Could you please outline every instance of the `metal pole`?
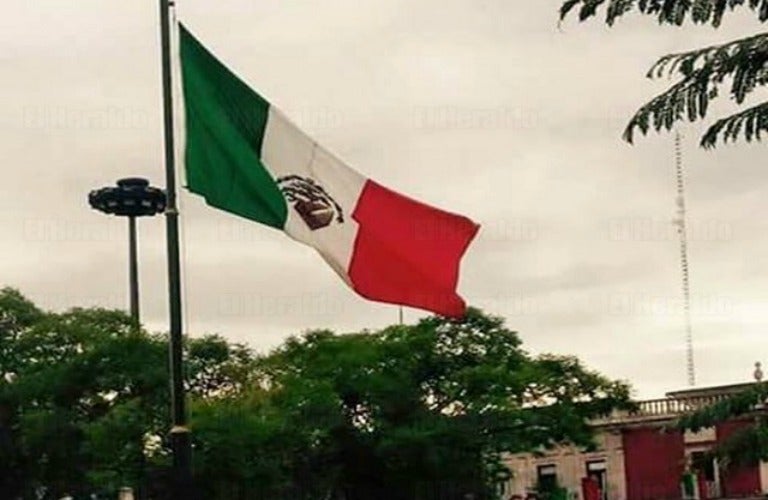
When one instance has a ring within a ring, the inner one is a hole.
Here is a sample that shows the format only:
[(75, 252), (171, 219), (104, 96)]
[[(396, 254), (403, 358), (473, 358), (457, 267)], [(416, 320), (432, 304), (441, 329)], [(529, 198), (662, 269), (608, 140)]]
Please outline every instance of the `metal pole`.
[(140, 324), (139, 297), (138, 269), (136, 220), (136, 216), (129, 216), (129, 280), (130, 302), (130, 314), (134, 324), (138, 326)]
[(170, 433), (171, 445), (173, 453), (173, 478), (174, 485), (173, 498), (177, 500), (187, 500), (192, 495), (191, 446), (190, 432), (187, 426), (183, 373), (181, 294), (178, 212), (176, 198), (176, 192), (171, 71), (170, 9), (173, 0), (159, 0), (161, 30), (161, 49), (165, 160), (167, 208), (165, 213), (166, 220), (170, 327), (169, 350), (171, 385), (171, 398), (172, 428)]

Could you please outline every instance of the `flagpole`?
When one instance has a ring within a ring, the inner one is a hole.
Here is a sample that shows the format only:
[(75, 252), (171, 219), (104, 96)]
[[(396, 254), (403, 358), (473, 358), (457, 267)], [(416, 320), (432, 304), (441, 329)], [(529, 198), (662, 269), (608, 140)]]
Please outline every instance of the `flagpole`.
[(162, 82), (164, 125), (164, 141), (167, 207), (165, 214), (166, 219), (169, 313), (170, 318), (169, 353), (172, 427), (170, 434), (170, 441), (173, 454), (173, 498), (176, 500), (189, 499), (191, 491), (191, 438), (186, 416), (183, 371), (181, 291), (178, 212), (176, 196), (175, 153), (173, 131), (173, 114), (171, 68), (170, 10), (173, 6), (173, 0), (159, 0), (160, 16)]

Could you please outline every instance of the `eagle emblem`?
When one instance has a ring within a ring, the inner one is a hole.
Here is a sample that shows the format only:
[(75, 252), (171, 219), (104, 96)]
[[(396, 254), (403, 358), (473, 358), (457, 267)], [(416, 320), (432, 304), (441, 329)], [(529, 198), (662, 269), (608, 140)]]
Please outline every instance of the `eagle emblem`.
[(312, 231), (326, 227), (334, 221), (341, 224), (345, 221), (341, 206), (330, 196), (326, 190), (313, 179), (296, 175), (288, 175), (277, 178), (278, 187), (288, 203), (292, 205), (301, 218)]

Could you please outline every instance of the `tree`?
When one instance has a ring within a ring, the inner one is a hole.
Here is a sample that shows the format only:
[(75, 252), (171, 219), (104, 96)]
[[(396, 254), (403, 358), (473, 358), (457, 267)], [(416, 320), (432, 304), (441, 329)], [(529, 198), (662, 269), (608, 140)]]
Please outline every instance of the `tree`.
[[(592, 445), (588, 420), (628, 403), (628, 387), (584, 368), (574, 357), (532, 356), (523, 350), (519, 338), (498, 319), (472, 309), (460, 322), (434, 316), (411, 326), (393, 326), (380, 331), (341, 335), (319, 330), (291, 339), (259, 363), (260, 388), (225, 407), (205, 405), (193, 414), (195, 424), (197, 472), (206, 478), (206, 498), (347, 498), (356, 500), (393, 499), (463, 499), (467, 493), (478, 499), (494, 497), (494, 487), (507, 478), (501, 454), (536, 450), (565, 442), (585, 446)], [(264, 491), (263, 476), (275, 478)], [(232, 484), (245, 485), (235, 492)], [(233, 443), (242, 443), (233, 454)]]
[[(41, 492), (56, 499), (67, 493), (76, 495), (87, 491), (93, 475), (103, 475), (96, 483), (108, 482), (100, 469), (111, 466), (120, 468), (130, 455), (136, 456), (142, 451), (143, 422), (121, 427), (116, 441), (110, 435), (104, 446), (97, 447), (98, 427), (113, 422), (109, 430), (116, 431), (115, 416), (142, 398), (146, 400), (157, 384), (164, 384), (162, 351), (142, 332), (138, 332), (124, 314), (112, 311), (76, 309), (60, 314), (42, 312), (27, 302), (27, 321), (20, 321), (19, 309), (8, 305), (23, 303), (18, 292), (6, 289), (0, 292), (0, 316), (7, 318), (2, 333), (5, 355), (0, 371), (5, 375), (0, 382), (0, 404), (4, 410), (2, 428), (8, 439), (7, 457), (15, 457), (10, 468), (18, 474), (17, 494), (29, 497)], [(136, 479), (134, 469), (121, 479)], [(108, 456), (99, 455), (98, 450), (109, 450)]]
[[(561, 443), (591, 446), (589, 420), (628, 404), (628, 387), (584, 368), (574, 357), (533, 356), (523, 350), (519, 337), (499, 319), (472, 309), (461, 321), (432, 316), (416, 324), (343, 335), (318, 330), (290, 339), (270, 354), (256, 358), (248, 348), (211, 335), (187, 341), (186, 383), (189, 390), (195, 479), (201, 498), (216, 500), (320, 500), (454, 500), (474, 493), (476, 500), (496, 498), (494, 490), (508, 473), (501, 461), (502, 454), (536, 450)], [(99, 492), (113, 498), (120, 485), (140, 486), (140, 497), (165, 498), (170, 454), (168, 439), (167, 337), (140, 330), (123, 312), (79, 308), (62, 313), (42, 312), (15, 290), (0, 290), (0, 374), (0, 464), (3, 498), (59, 498), (67, 494), (82, 499)]]
[(17, 339), (24, 330), (39, 320), (43, 314), (34, 304), (22, 296), (18, 291), (8, 288), (2, 288), (0, 292), (0, 470), (7, 471), (0, 475), (0, 491), (15, 492), (22, 490), (24, 477), (21, 471), (24, 466), (24, 458), (18, 451), (18, 436), (13, 432), (14, 418), (14, 407), (9, 399), (8, 386), (17, 375), (23, 360), (15, 348)]
[[(668, 89), (644, 104), (630, 120), (624, 133), (625, 140), (632, 143), (636, 129), (645, 134), (650, 130), (671, 130), (675, 123), (686, 120), (691, 122), (706, 118), (710, 101), (725, 93), (741, 107), (754, 91), (768, 83), (768, 33), (759, 33), (726, 43), (663, 56), (651, 68), (646, 75), (650, 78), (670, 77), (678, 79)], [(633, 13), (653, 17), (662, 25), (709, 24), (717, 29), (725, 16), (737, 9), (748, 9), (762, 22), (768, 21), (768, 0), (566, 0), (559, 11), (561, 19), (576, 11), (580, 22), (596, 16), (604, 10), (606, 23), (612, 27), (620, 17)], [(760, 140), (763, 132), (768, 131), (768, 101), (757, 103), (736, 113), (719, 118), (710, 125), (701, 139), (701, 146), (709, 148), (720, 142), (736, 141), (740, 137), (747, 141)]]
[(675, 426), (682, 430), (690, 430), (696, 432), (704, 428), (716, 426), (716, 424), (740, 418), (749, 424), (729, 437), (725, 441), (705, 455), (703, 459), (717, 458), (719, 465), (726, 468), (756, 465), (763, 461), (768, 461), (768, 419), (765, 414), (765, 405), (768, 400), (768, 383), (757, 383), (752, 387), (718, 402), (691, 413), (679, 419)]
[[(167, 432), (169, 408), (166, 337), (139, 330), (123, 312), (98, 309), (75, 309), (62, 313), (43, 312), (14, 289), (2, 289), (0, 293), (0, 464), (0, 470), (13, 472), (0, 475), (0, 498), (35, 498), (42, 493), (48, 498), (107, 491), (112, 499), (120, 486), (145, 484), (149, 474), (161, 472), (167, 466), (169, 454)], [(242, 346), (228, 344), (217, 336), (186, 340), (188, 388), (192, 396), (203, 399), (215, 394), (231, 394), (244, 385), (253, 356)]]

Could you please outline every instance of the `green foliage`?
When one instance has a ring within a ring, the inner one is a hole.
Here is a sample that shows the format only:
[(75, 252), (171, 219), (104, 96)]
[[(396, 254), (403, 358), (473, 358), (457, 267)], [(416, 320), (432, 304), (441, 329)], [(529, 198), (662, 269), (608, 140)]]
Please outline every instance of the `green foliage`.
[(282, 493), (291, 485), (287, 469), (292, 460), (290, 443), (296, 439), (295, 430), (286, 425), (279, 412), (272, 410), (260, 390), (224, 400), (196, 401), (192, 408), (192, 415), (195, 444), (194, 467), (201, 498), (214, 499), (225, 499), (280, 498)]
[(164, 420), (165, 384), (165, 348), (161, 341), (135, 329), (128, 317), (121, 313), (101, 310), (73, 310), (62, 314), (44, 313), (19, 332), (12, 346), (18, 361), (13, 368), (13, 375), (0, 382), (0, 397), (7, 417), (1, 426), (11, 433), (16, 466), (24, 465), (22, 492), (28, 496), (39, 488), (46, 488), (49, 496), (85, 493), (88, 483), (114, 488), (121, 482), (138, 482), (140, 471), (124, 465), (137, 463), (139, 456), (143, 456), (143, 434)]
[(768, 460), (768, 425), (765, 419), (759, 419), (752, 425), (738, 431), (731, 436), (720, 446), (715, 451), (715, 455), (718, 459), (718, 463), (722, 464), (725, 467), (739, 467), (759, 464), (762, 461)]
[(761, 139), (760, 132), (768, 129), (768, 103), (763, 103), (733, 115), (718, 120), (707, 130), (702, 138), (701, 143), (704, 147), (715, 147), (719, 136), (723, 142), (736, 141), (742, 132), (743, 138), (748, 142)]
[(704, 428), (715, 426), (716, 424), (736, 419), (749, 422), (748, 418), (752, 418), (752, 424), (736, 432), (705, 456), (705, 460), (716, 457), (721, 465), (725, 467), (732, 465), (739, 466), (756, 464), (763, 460), (768, 460), (768, 422), (761, 413), (765, 409), (765, 405), (768, 400), (768, 383), (763, 382), (711, 405), (699, 409), (679, 419), (675, 425), (679, 430), (690, 430), (696, 432)]
[(9, 288), (2, 288), (0, 292), (0, 381), (7, 380), (15, 375), (24, 361), (17, 349), (17, 341), (21, 332), (38, 322), (45, 315), (33, 303), (24, 297), (16, 290)]
[(699, 456), (697, 461), (692, 464), (695, 469), (703, 470), (715, 458), (720, 468), (724, 469), (757, 466), (760, 462), (768, 460), (768, 421), (763, 417), (757, 417), (751, 425), (747, 425), (733, 433), (723, 442)]
[[(167, 345), (166, 338), (139, 330), (124, 313), (99, 309), (75, 309), (62, 313), (42, 312), (15, 290), (3, 289), (0, 293), (0, 427), (0, 470), (13, 472), (0, 475), (0, 492), (32, 499), (42, 487), (50, 498), (108, 490), (112, 496), (121, 485), (142, 485), (150, 470), (164, 467), (167, 455), (168, 396)], [(187, 342), (191, 392), (198, 394), (223, 394), (245, 384), (242, 366), (253, 362), (243, 347), (227, 345), (218, 337), (205, 337)]]
[[(502, 452), (536, 451), (559, 443), (592, 444), (588, 420), (628, 404), (628, 387), (584, 368), (575, 358), (526, 354), (516, 333), (506, 328), (502, 320), (472, 309), (462, 321), (431, 317), (413, 325), (345, 335), (320, 330), (291, 338), (269, 355), (257, 359), (247, 347), (213, 336), (187, 340), (186, 349), (195, 478), (201, 497), (214, 500), (310, 500), (345, 497), (357, 500), (453, 500), (472, 493), (478, 500), (496, 498), (497, 486), (510, 475), (500, 460)], [(31, 498), (45, 490), (47, 499), (101, 493), (113, 497), (119, 487), (131, 484), (143, 497), (162, 498), (167, 495), (168, 439), (167, 343), (164, 337), (138, 329), (122, 312), (78, 308), (61, 314), (40, 311), (14, 290), (0, 291), (0, 318), (4, 318), (0, 388), (0, 470), (12, 472), (0, 476), (0, 487), (10, 495)]]
[(187, 389), (192, 396), (202, 398), (224, 397), (240, 392), (253, 382), (252, 378), (254, 358), (250, 349), (241, 344), (231, 344), (221, 337), (216, 335), (210, 335), (202, 338), (192, 338), (187, 340), (185, 353)]
[(719, 27), (725, 14), (738, 8), (745, 7), (754, 12), (758, 19), (763, 22), (768, 20), (768, 0), (567, 0), (562, 5), (560, 11), (561, 20), (565, 18), (570, 12), (577, 10), (580, 21), (596, 16), (601, 7), (605, 7), (605, 22), (612, 27), (618, 18), (630, 12), (635, 12), (639, 14), (654, 17), (660, 25), (666, 24), (679, 26), (688, 21), (697, 24), (710, 24), (714, 27)]
[(754, 412), (757, 406), (762, 404), (768, 400), (768, 383), (763, 382), (741, 392), (691, 413), (678, 420), (677, 425), (678, 429), (689, 429), (695, 432), (727, 420)]
[[(395, 326), (376, 332), (338, 336), (322, 331), (292, 339), (260, 364), (263, 386), (272, 388), (273, 400), (293, 429), (305, 436), (296, 451), (308, 461), (299, 471), (311, 484), (335, 484), (334, 492), (355, 492), (355, 498), (461, 498), (471, 492), (479, 498), (491, 498), (496, 483), (507, 479), (507, 471), (499, 465), (501, 452), (531, 451), (564, 442), (587, 446), (593, 444), (587, 420), (605, 414), (628, 401), (628, 388), (583, 368), (575, 358), (549, 356), (533, 357), (522, 350), (518, 336), (505, 327), (502, 320), (471, 309), (460, 322), (432, 316), (412, 326)], [(334, 473), (329, 482), (328, 467)]]
[[(675, 123), (686, 120), (691, 122), (705, 118), (711, 101), (724, 92), (738, 105), (742, 105), (754, 90), (768, 83), (768, 34), (761, 33), (723, 44), (666, 56), (658, 60), (646, 75), (650, 78), (676, 78), (676, 83), (641, 107), (630, 121), (624, 133), (625, 140), (632, 143), (636, 129), (645, 135), (649, 130), (671, 130)], [(725, 13), (741, 7), (747, 8), (756, 13), (761, 22), (768, 20), (768, 0), (568, 0), (561, 6), (561, 20), (576, 9), (582, 21), (597, 15), (600, 8), (605, 7), (605, 22), (612, 26), (619, 17), (633, 11), (643, 15), (655, 16), (660, 24), (682, 25), (687, 21), (719, 27)], [(701, 145), (708, 148), (713, 147), (720, 141), (726, 143), (742, 138), (748, 142), (761, 139), (761, 133), (768, 130), (768, 103), (760, 103), (745, 110), (716, 120), (702, 136)]]

